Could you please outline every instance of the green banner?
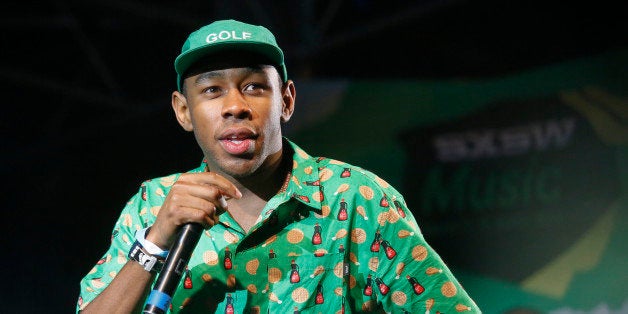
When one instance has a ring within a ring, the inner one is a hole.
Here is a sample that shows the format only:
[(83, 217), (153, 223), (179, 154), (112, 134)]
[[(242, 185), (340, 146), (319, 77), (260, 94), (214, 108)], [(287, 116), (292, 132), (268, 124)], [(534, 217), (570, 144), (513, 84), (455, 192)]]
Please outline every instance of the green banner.
[(444, 258), (485, 313), (539, 313), (628, 312), (628, 292), (623, 290), (628, 281), (628, 159), (628, 51), (618, 51), (593, 57), (554, 65), (511, 76), (488, 80), (307, 82), (301, 86), (297, 83), (298, 94), (295, 120), (286, 134), (309, 152), (350, 162), (373, 171), (401, 190), (428, 240)]

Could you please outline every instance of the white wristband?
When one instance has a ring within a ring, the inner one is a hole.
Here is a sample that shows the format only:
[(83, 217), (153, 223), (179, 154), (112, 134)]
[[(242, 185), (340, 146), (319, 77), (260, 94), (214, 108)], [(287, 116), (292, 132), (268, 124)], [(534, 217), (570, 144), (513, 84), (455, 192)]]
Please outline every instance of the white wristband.
[(140, 243), (149, 254), (156, 256), (163, 257), (161, 258), (166, 258), (169, 252), (170, 251), (164, 250), (163, 250), (153, 243), (145, 239), (145, 236), (146, 232), (150, 227), (142, 229), (136, 231), (135, 236), (136, 240)]

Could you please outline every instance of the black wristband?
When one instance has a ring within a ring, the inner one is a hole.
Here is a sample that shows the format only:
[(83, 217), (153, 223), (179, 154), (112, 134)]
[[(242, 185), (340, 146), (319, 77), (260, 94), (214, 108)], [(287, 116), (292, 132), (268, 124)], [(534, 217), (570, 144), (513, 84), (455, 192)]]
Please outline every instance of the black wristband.
[(164, 263), (163, 259), (153, 255), (149, 254), (139, 241), (135, 241), (129, 252), (128, 257), (133, 260), (137, 262), (147, 271), (154, 273), (161, 271)]

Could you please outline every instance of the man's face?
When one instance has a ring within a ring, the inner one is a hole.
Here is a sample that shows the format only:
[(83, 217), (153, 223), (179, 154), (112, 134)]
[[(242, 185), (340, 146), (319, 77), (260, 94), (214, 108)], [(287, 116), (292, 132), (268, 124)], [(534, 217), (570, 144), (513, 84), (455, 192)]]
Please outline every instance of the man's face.
[[(245, 177), (274, 164), (280, 159), (282, 144), (281, 122), (289, 119), (292, 112), (292, 98), (286, 98), (286, 90), (279, 77), (277, 70), (271, 66), (245, 66), (211, 70), (190, 76), (184, 80), (186, 109), (191, 129), (182, 124), (188, 130), (193, 130), (197, 141), (204, 153), (211, 171), (219, 171), (235, 177)], [(287, 93), (294, 91), (292, 86)]]

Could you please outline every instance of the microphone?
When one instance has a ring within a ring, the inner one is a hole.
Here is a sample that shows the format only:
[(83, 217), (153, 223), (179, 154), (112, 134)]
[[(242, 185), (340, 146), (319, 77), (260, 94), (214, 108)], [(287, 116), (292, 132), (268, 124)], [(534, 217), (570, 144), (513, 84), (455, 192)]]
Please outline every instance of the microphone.
[(173, 295), (178, 285), (188, 263), (192, 253), (198, 242), (202, 234), (203, 226), (197, 223), (187, 223), (182, 228), (178, 238), (172, 247), (155, 284), (146, 302), (143, 312), (145, 314), (164, 314), (169, 307)]

